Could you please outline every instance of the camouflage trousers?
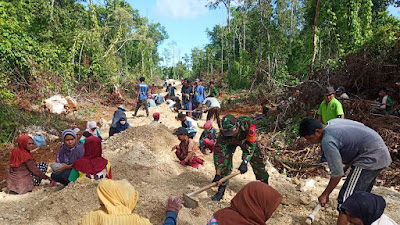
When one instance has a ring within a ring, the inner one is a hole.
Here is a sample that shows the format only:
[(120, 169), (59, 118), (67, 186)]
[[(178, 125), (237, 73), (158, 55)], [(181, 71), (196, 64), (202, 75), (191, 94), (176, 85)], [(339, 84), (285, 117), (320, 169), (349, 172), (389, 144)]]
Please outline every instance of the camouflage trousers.
[[(232, 161), (234, 153), (237, 147), (236, 145), (231, 145), (227, 144), (225, 145), (221, 145), (221, 148), (217, 148), (214, 153), (214, 165), (216, 170), (221, 170), (221, 176), (224, 177), (228, 175), (232, 172), (233, 167), (233, 163)], [(257, 148), (252, 156), (251, 160), (248, 162), (251, 164), (252, 168), (257, 180), (264, 181), (268, 181), (269, 175), (265, 169), (266, 166), (265, 161), (265, 155), (264, 151), (257, 146)], [(247, 152), (244, 146), (240, 146), (243, 152)], [(222, 184), (226, 186), (229, 182), (229, 180)]]

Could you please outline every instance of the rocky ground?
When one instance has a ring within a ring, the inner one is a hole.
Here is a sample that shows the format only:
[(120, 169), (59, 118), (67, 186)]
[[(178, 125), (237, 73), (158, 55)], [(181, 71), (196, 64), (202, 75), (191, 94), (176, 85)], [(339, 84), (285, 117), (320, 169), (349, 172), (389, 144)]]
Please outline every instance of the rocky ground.
[[(105, 119), (101, 132), (106, 141), (103, 142), (103, 156), (112, 162), (113, 179), (127, 179), (138, 190), (140, 197), (135, 212), (144, 217), (149, 218), (153, 224), (162, 224), (165, 214), (166, 200), (169, 195), (177, 196), (194, 191), (210, 183), (215, 173), (211, 155), (207, 155), (205, 165), (198, 169), (181, 166), (171, 150), (172, 146), (178, 144), (178, 140), (171, 132), (181, 124), (173, 118), (177, 115), (171, 111), (165, 103), (155, 108), (150, 108), (150, 115), (154, 112), (160, 112), (165, 125), (149, 125), (152, 117), (145, 117), (145, 112), (141, 110), (136, 118), (131, 117), (133, 112), (127, 112), (129, 122), (132, 127), (121, 133), (107, 139), (109, 121)], [(0, 192), (0, 224), (79, 224), (83, 216), (90, 211), (99, 207), (96, 192), (97, 181), (79, 180), (79, 182), (73, 183), (64, 188), (60, 186), (50, 187), (48, 182), (44, 182), (32, 192), (22, 195), (14, 195), (4, 192)], [(312, 179), (302, 180), (291, 178), (277, 172), (273, 167), (269, 165), (268, 170), (271, 176), (269, 183), (283, 195), (283, 201), (267, 224), (302, 224), (315, 205), (315, 200), (327, 184), (328, 179), (316, 177)], [(179, 214), (178, 223), (184, 225), (192, 225), (205, 224), (214, 212), (221, 208), (228, 206), (230, 201), (243, 186), (250, 181), (256, 180), (250, 166), (249, 171), (232, 179), (223, 201), (219, 202), (210, 201), (211, 196), (216, 192), (216, 188), (201, 193), (198, 197), (200, 203), (198, 208), (194, 209), (183, 208)], [(387, 207), (385, 213), (400, 224), (400, 193), (391, 188), (377, 187), (372, 192), (382, 195), (387, 200)], [(316, 219), (315, 224), (335, 224), (335, 219), (337, 215), (335, 199), (340, 189), (336, 189), (331, 196), (331, 201), (328, 206), (321, 210)], [(241, 152), (239, 148), (234, 157), (234, 168), (238, 167), (240, 163)], [(205, 121), (201, 120), (198, 124), (201, 128)], [(197, 138), (201, 135), (199, 130)]]

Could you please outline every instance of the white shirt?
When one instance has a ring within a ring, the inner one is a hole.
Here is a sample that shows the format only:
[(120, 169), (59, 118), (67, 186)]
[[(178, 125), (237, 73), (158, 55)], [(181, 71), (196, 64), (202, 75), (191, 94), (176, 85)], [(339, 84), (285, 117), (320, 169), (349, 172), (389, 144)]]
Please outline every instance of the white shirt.
[(371, 224), (372, 225), (399, 225), (396, 222), (384, 214), (382, 214), (382, 216)]
[(382, 109), (386, 109), (386, 105), (388, 96), (387, 95), (383, 97), (382, 100), (382, 105), (379, 107)]
[(187, 116), (186, 119), (186, 120), (190, 122), (192, 126), (188, 128), (193, 129), (197, 131), (198, 131), (198, 127), (199, 128), (196, 121), (192, 119), (192, 118)]
[(206, 104), (207, 101), (210, 101), (211, 103), (210, 107), (209, 107), (210, 109), (216, 107), (221, 108), (220, 104), (216, 98), (214, 97), (209, 97), (205, 98), (205, 99), (202, 104)]
[(339, 97), (345, 99), (349, 99), (349, 96), (345, 93), (344, 93)]

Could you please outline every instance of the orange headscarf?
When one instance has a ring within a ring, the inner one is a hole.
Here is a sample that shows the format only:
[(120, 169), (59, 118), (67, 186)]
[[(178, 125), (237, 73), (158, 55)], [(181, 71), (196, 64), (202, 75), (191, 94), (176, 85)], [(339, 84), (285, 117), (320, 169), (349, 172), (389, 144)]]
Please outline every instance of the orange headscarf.
[(265, 225), (265, 222), (271, 217), (273, 213), (279, 205), (283, 197), (274, 189), (268, 185), (264, 183), (259, 181), (249, 183), (239, 191), (235, 197), (231, 201), (231, 206), (220, 210), (213, 214), (219, 225), (239, 224), (244, 225)]
[(31, 155), (29, 150), (28, 149), (28, 140), (31, 139), (33, 139), (29, 136), (25, 135), (18, 138), (17, 143), (18, 144), (17, 148), (13, 149), (11, 153), (10, 158), (9, 165), (12, 167), (18, 167), (23, 163), (29, 160), (34, 160), (33, 156)]

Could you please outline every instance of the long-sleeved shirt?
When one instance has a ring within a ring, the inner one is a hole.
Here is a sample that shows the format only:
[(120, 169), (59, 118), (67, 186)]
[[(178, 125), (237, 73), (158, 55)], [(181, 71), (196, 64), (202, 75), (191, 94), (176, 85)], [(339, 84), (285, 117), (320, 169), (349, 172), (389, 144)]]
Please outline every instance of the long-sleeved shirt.
[(166, 214), (166, 217), (164, 221), (163, 225), (176, 225), (177, 223), (177, 213), (172, 211), (168, 211)]
[(37, 168), (36, 163), (34, 160), (28, 160), (20, 165), (19, 167), (10, 167), (7, 179), (7, 188), (10, 190), (19, 194), (23, 194), (33, 190), (34, 185), (33, 182), (33, 178), (30, 174), (31, 171), (33, 173), (32, 174), (40, 179), (49, 179), (49, 177), (42, 172)]

